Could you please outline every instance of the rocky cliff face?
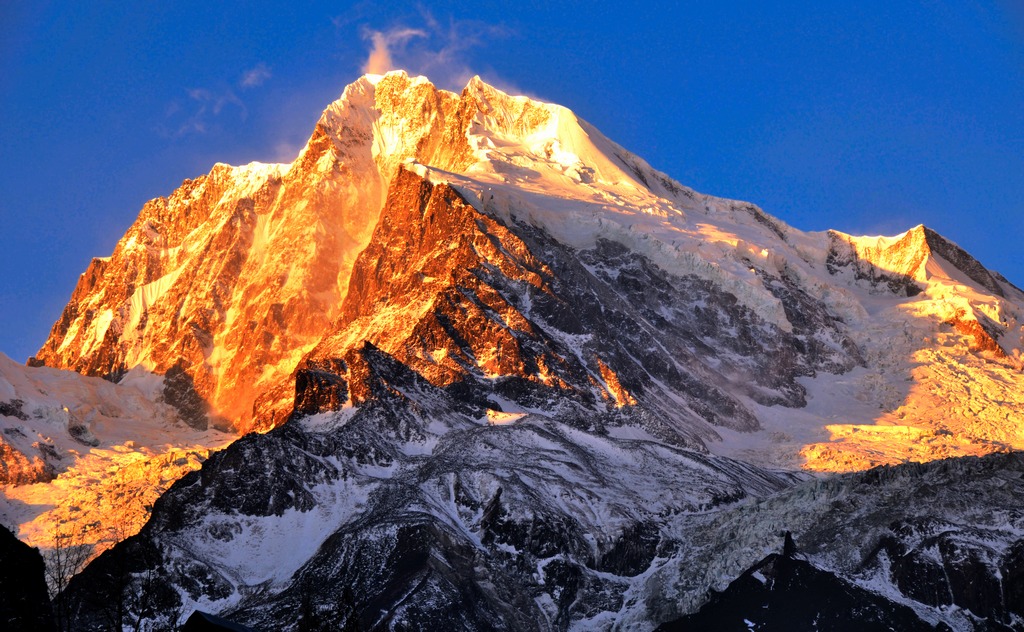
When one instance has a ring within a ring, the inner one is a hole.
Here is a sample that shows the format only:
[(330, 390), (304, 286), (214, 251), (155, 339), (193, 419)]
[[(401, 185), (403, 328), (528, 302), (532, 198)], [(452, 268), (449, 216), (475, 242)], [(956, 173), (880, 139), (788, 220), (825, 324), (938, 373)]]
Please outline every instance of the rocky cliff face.
[[(325, 337), (298, 369), (301, 382), (308, 368), (321, 375), (352, 349), (369, 342), (440, 388), (455, 389), (477, 415), (506, 418), (552, 408), (569, 409), (584, 429), (631, 426), (671, 444), (704, 449), (704, 440), (717, 440), (716, 426), (740, 431), (758, 429), (758, 420), (747, 402), (795, 407), (805, 404), (805, 392), (796, 379), (823, 370), (846, 372), (860, 361), (855, 345), (845, 337), (836, 320), (787, 289), (784, 280), (774, 280), (785, 306), (803, 320), (789, 332), (773, 325), (699, 277), (669, 277), (644, 257), (606, 240), (583, 252), (564, 247), (540, 227), (504, 223), (477, 210), (447, 184), (433, 184), (411, 171), (401, 171), (394, 181), (377, 230), (357, 260), (335, 332)], [(348, 401), (337, 397), (322, 409), (303, 405), (304, 414), (332, 410)], [(296, 391), (303, 402), (312, 401), (301, 388)], [(351, 400), (358, 405), (359, 395), (349, 386)]]
[[(754, 574), (767, 560), (753, 564), (751, 552), (777, 553), (783, 530), (792, 530), (798, 560), (815, 567), (782, 569), (796, 585), (807, 590), (794, 606), (794, 620), (828, 612), (855, 590), (868, 590), (872, 596), (859, 604), (870, 616), (848, 618), (855, 628), (874, 620), (900, 630), (910, 625), (897, 623), (908, 605), (916, 616), (937, 629), (970, 630), (1011, 630), (1024, 626), (1024, 602), (1020, 598), (1022, 513), (1018, 506), (1024, 460), (1019, 452), (888, 467), (804, 483), (762, 502), (705, 516), (709, 521), (689, 533), (694, 536), (668, 563), (644, 579), (650, 591), (674, 583), (683, 599), (675, 605), (686, 614), (707, 603), (700, 613), (679, 623), (773, 619), (777, 614), (760, 608), (795, 597), (784, 584), (775, 596), (767, 573)], [(701, 586), (688, 577), (693, 567), (718, 578), (691, 594), (689, 588)], [(818, 589), (839, 592), (831, 598), (815, 598)], [(812, 585), (800, 581), (800, 576), (817, 576)]]
[[(442, 629), (564, 629), (580, 618), (626, 607), (623, 589), (675, 546), (664, 530), (666, 517), (699, 514), (772, 493), (793, 483), (795, 477), (656, 442), (622, 438), (578, 428), (578, 418), (553, 412), (524, 416), (515, 423), (491, 425), (467, 404), (458, 389), (440, 389), (380, 350), (368, 345), (339, 358), (354, 406), (292, 420), (266, 435), (249, 435), (211, 458), (201, 471), (186, 477), (156, 503), (153, 520), (141, 533), (99, 558), (76, 581), (71, 592), (80, 630), (101, 627), (102, 609), (92, 605), (95, 587), (116, 585), (119, 576), (127, 594), (144, 594), (148, 587), (164, 614), (189, 610), (200, 600), (256, 628), (299, 629), (306, 625), (395, 629), (427, 626)], [(132, 568), (126, 584), (119, 569)]]
[(192, 378), (196, 392), (212, 405), (212, 416), (245, 431), (253, 426), (252, 410), (256, 397), (284, 384), (302, 355), (319, 340), (338, 314), (355, 257), (366, 244), (376, 221), (387, 185), (401, 162), (412, 159), (451, 170), (465, 167), (466, 141), (461, 117), (467, 109), (455, 95), (438, 90), (424, 80), (393, 74), (374, 83), (365, 79), (350, 86), (340, 100), (325, 111), (306, 147), (291, 165), (216, 166), (209, 175), (185, 182), (170, 196), (149, 201), (110, 257), (93, 261), (36, 358), (47, 365), (115, 378), (137, 365), (160, 374), (178, 366)]
[(895, 630), (930, 632), (936, 629), (919, 618), (910, 607), (892, 601), (815, 567), (806, 561), (786, 555), (772, 554), (748, 569), (723, 592), (715, 595), (698, 612), (660, 626), (658, 632), (682, 632), (700, 630), (837, 630), (852, 629), (883, 632)]

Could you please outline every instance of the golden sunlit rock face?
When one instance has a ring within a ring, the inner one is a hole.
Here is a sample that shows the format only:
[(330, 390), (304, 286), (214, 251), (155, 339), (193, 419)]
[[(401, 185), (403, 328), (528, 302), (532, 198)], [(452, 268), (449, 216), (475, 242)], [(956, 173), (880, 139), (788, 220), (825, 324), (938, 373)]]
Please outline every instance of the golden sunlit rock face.
[[(368, 344), (420, 375), (437, 388), (465, 382), (514, 379), (595, 402), (601, 399), (620, 407), (637, 403), (620, 383), (613, 370), (597, 355), (578, 358), (555, 352), (544, 334), (507, 296), (510, 285), (523, 295), (533, 290), (561, 304), (550, 285), (555, 273), (532, 253), (526, 243), (503, 224), (477, 210), (449, 185), (430, 183), (412, 171), (401, 169), (395, 178), (380, 221), (369, 244), (356, 261), (349, 289), (334, 331), (310, 352), (299, 368), (339, 366), (353, 363), (353, 354)], [(346, 376), (354, 403), (360, 402), (360, 376), (350, 368), (339, 372)], [(345, 401), (331, 400), (323, 409), (336, 408)]]
[(54, 475), (52, 466), (48, 467), (41, 457), (36, 455), (27, 456), (10, 445), (7, 441), (0, 437), (0, 484), (15, 486), (38, 482), (45, 483), (51, 480)]
[(343, 332), (341, 337), (328, 336), (309, 356), (315, 360), (331, 349), (349, 349), (367, 340), (441, 387), (460, 379), (471, 366), (488, 376), (518, 375), (540, 380), (544, 375), (543, 367), (561, 361), (553, 357), (535, 357), (525, 351), (513, 333), (534, 334), (532, 325), (478, 274), (482, 267), (493, 266), (506, 278), (541, 288), (551, 272), (527, 250), (523, 242), (494, 220), (478, 212), (448, 186), (434, 186), (412, 172), (399, 172), (381, 222), (368, 248), (358, 258), (337, 325)]
[[(447, 169), (464, 169), (470, 156), (464, 128), (475, 111), (472, 99), (464, 101), (421, 80), (394, 73), (373, 86), (364, 80), (350, 86), (341, 100), (326, 110), (305, 149), (292, 165), (216, 166), (210, 174), (185, 183), (169, 197), (149, 201), (109, 258), (95, 259), (80, 280), (69, 303), (37, 357), (45, 364), (93, 375), (116, 375), (137, 365), (160, 374), (179, 364), (194, 381), (195, 390), (212, 405), (213, 415), (243, 431), (256, 427), (251, 413), (258, 395), (268, 393), (261, 403), (269, 412), (264, 423), (274, 423), (276, 407), (290, 405), (288, 378), (299, 361), (337, 317), (355, 258), (366, 244), (375, 225), (389, 180), (404, 161), (413, 159)], [(284, 403), (273, 399), (283, 391)]]

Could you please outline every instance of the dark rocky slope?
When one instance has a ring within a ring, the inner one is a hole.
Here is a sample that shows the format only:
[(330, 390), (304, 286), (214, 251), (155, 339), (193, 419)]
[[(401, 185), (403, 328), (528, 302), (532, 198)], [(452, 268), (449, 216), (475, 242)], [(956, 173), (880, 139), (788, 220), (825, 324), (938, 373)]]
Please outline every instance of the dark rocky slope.
[(56, 629), (46, 584), (44, 562), (38, 550), (30, 547), (21, 542), (5, 527), (0, 524), (0, 629), (10, 632), (48, 632)]
[(821, 630), (857, 632), (889, 632), (895, 630), (906, 632), (927, 632), (936, 629), (921, 620), (911, 608), (890, 601), (819, 569), (805, 561), (777, 554), (773, 554), (753, 566), (697, 612), (657, 628), (658, 632), (740, 632), (755, 631), (799, 632)]

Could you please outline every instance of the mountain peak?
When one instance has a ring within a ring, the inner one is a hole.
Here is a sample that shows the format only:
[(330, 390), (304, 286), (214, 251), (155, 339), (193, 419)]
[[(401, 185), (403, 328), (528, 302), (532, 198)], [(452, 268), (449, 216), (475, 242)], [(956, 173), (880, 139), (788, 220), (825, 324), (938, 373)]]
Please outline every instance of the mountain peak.
[[(598, 252), (615, 243), (673, 277), (699, 279), (729, 295), (769, 326), (791, 335), (803, 327), (780, 283), (804, 283), (802, 291), (824, 302), (823, 312), (854, 322), (865, 310), (843, 292), (824, 291), (834, 280), (820, 272), (855, 268), (854, 282), (865, 274), (896, 279), (904, 295), (921, 286), (934, 252), (983, 292), (1001, 297), (1001, 284), (960, 248), (922, 226), (893, 239), (855, 238), (841, 233), (813, 234), (794, 230), (750, 204), (699, 194), (659, 172), (564, 107), (506, 93), (474, 76), (459, 95), (436, 87), (427, 79), (400, 70), (356, 79), (323, 112), (302, 152), (290, 165), (215, 166), (210, 174), (186, 182), (172, 195), (149, 202), (109, 259), (94, 261), (38, 356), (45, 363), (112, 377), (138, 365), (160, 374), (176, 366), (192, 377), (196, 391), (211, 403), (214, 414), (244, 430), (279, 423), (290, 404), (292, 372), (342, 315), (354, 266), (381, 221), (389, 190), (403, 167), (428, 182), (445, 182), (467, 205), (509, 227), (525, 226), (580, 252)], [(819, 324), (833, 326), (824, 314)]]
[(486, 82), (484, 82), (480, 75), (476, 74), (467, 82), (465, 89), (468, 90), (479, 90), (484, 89), (490, 87)]
[[(835, 231), (829, 231), (833, 239), (833, 249), (830, 255), (830, 266), (834, 266), (841, 261), (852, 262), (851, 256), (860, 261), (857, 276), (867, 278), (876, 278), (886, 282), (895, 291), (906, 291), (913, 294), (923, 288), (931, 278), (947, 279), (973, 285), (981, 291), (1000, 297), (1005, 296), (1005, 291), (997, 279), (976, 259), (956, 244), (925, 225), (920, 224), (895, 237), (856, 237)], [(837, 246), (841, 242), (845, 243), (844, 247)]]

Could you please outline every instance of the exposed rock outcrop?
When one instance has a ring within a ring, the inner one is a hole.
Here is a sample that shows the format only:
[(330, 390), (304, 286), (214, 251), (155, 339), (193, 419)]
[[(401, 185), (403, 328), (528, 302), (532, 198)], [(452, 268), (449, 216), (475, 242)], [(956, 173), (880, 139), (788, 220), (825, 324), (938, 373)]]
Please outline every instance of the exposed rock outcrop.
[[(138, 364), (158, 373), (179, 369), (191, 378), (196, 392), (212, 407), (212, 412), (243, 430), (253, 428), (252, 408), (258, 396), (286, 384), (301, 355), (316, 343), (338, 314), (354, 260), (373, 230), (388, 183), (402, 162), (413, 159), (447, 169), (465, 169), (469, 153), (464, 131), (475, 111), (473, 105), (420, 79), (392, 73), (375, 84), (365, 78), (349, 87), (339, 101), (326, 109), (304, 149), (292, 165), (215, 166), (209, 175), (184, 182), (171, 196), (148, 202), (109, 258), (94, 259), (36, 358), (47, 365), (115, 378)], [(262, 401), (263, 410), (273, 410), (279, 403)]]

